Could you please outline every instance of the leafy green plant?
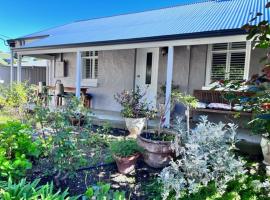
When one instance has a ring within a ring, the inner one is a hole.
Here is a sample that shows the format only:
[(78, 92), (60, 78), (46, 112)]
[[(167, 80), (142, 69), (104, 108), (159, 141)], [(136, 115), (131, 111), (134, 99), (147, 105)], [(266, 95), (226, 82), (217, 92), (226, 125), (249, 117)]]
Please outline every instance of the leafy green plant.
[(37, 185), (39, 185), (39, 181), (38, 179), (32, 182), (28, 182), (24, 179), (20, 180), (19, 183), (15, 183), (10, 179), (9, 178), (8, 182), (1, 182), (0, 185), (0, 199), (5, 200), (10, 200), (14, 199), (23, 200), (34, 200), (38, 199), (43, 200), (65, 200), (63, 199), (71, 200), (75, 200), (79, 198), (77, 197), (70, 197), (67, 189), (63, 192), (59, 191), (58, 192), (54, 192), (54, 188), (53, 183), (40, 186)]
[(0, 175), (4, 177), (12, 176), (17, 178), (25, 175), (26, 171), (32, 167), (31, 159), (36, 158), (41, 154), (38, 141), (33, 141), (32, 136), (31, 138), (32, 130), (28, 126), (19, 122), (8, 122), (8, 123), (1, 125), (0, 132)]
[(74, 175), (75, 172), (78, 168), (86, 163), (86, 161), (83, 154), (78, 147), (78, 145), (79, 141), (76, 139), (75, 134), (70, 127), (66, 127), (65, 129), (63, 128), (59, 131), (58, 131), (56, 135), (53, 136), (53, 142), (52, 140), (53, 146), (49, 158), (54, 168), (54, 172), (56, 173), (55, 178), (57, 184), (59, 184), (59, 180), (64, 180), (70, 176)]
[(154, 117), (155, 113), (155, 112), (153, 108), (151, 108), (151, 102), (147, 102), (146, 96), (146, 92), (141, 91), (141, 89), (138, 85), (134, 90), (129, 91), (125, 90), (121, 93), (117, 93), (114, 97), (115, 99), (123, 108), (121, 112), (123, 117), (128, 118), (150, 118)]
[(119, 157), (128, 157), (134, 155), (143, 151), (143, 149), (137, 145), (137, 143), (135, 139), (123, 139), (125, 140), (112, 141), (110, 145), (110, 149), (113, 155), (115, 155)]
[(0, 87), (0, 104), (3, 108), (6, 112), (7, 111), (17, 118), (23, 121), (28, 118), (28, 107), (29, 103), (34, 101), (35, 96), (34, 87), (25, 82), (26, 83), (13, 83), (12, 85), (8, 86), (4, 86)]
[(110, 184), (99, 183), (95, 186), (89, 187), (85, 193), (85, 195), (84, 199), (86, 199), (93, 200), (91, 199), (100, 200), (125, 200), (125, 192), (121, 191), (112, 191), (111, 188)]
[(71, 123), (71, 125), (75, 125), (79, 127), (82, 126), (89, 128), (91, 128), (91, 113), (90, 109), (86, 108), (81, 100), (73, 96), (65, 98), (67, 99), (66, 104), (63, 111), (63, 114), (65, 114), (67, 121)]
[[(265, 62), (265, 67), (262, 72), (264, 73), (261, 77), (265, 80), (260, 84), (264, 86), (264, 91), (262, 92), (260, 91), (252, 101), (252, 107), (256, 114), (254, 119), (249, 123), (255, 133), (264, 134), (269, 138), (270, 128), (270, 109), (264, 109), (262, 106), (263, 103), (270, 103), (270, 91), (269, 87), (270, 77), (270, 56), (269, 52), (270, 44), (270, 27), (269, 20), (264, 19), (258, 23), (254, 23), (258, 18), (263, 19), (263, 13), (255, 13), (255, 16), (245, 25), (242, 27), (248, 32), (247, 40), (252, 40), (255, 48), (267, 49), (266, 54), (263, 58), (262, 56), (261, 62)], [(269, 1), (265, 6), (268, 10), (270, 7)]]

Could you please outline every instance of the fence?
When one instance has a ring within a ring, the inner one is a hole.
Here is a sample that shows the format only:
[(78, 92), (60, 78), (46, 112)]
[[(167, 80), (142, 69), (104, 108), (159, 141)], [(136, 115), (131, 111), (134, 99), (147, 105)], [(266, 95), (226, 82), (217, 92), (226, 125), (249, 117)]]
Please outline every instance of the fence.
[[(38, 82), (43, 81), (41, 82), (46, 82), (46, 67), (22, 67), (22, 81), (27, 81), (32, 84), (38, 84)], [(2, 68), (0, 65), (0, 83), (9, 84), (10, 82), (10, 67), (3, 66)], [(16, 81), (17, 79), (17, 69), (18, 68), (14, 67), (14, 73), (13, 75), (14, 79), (12, 80)]]

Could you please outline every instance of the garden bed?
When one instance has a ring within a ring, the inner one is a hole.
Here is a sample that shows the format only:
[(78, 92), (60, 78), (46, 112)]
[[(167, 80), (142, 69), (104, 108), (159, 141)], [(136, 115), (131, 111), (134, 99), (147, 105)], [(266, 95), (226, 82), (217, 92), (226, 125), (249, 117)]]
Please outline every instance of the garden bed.
[[(123, 175), (118, 172), (117, 168), (115, 163), (107, 164), (97, 167), (85, 167), (85, 169), (81, 169), (76, 172), (73, 177), (69, 178), (64, 182), (62, 182), (60, 186), (56, 187), (56, 189), (66, 190), (68, 188), (71, 195), (75, 196), (78, 195), (84, 194), (86, 190), (89, 185), (95, 185), (99, 182), (110, 183), (112, 189), (117, 190), (125, 191), (127, 196), (129, 196), (133, 199), (148, 199), (144, 194), (142, 186), (148, 184), (150, 180), (156, 178), (160, 171), (156, 169), (148, 167), (142, 160), (139, 160), (136, 166), (135, 171), (128, 175)], [(40, 177), (41, 180), (40, 184), (45, 184), (49, 182), (53, 181), (53, 176), (43, 174), (43, 169), (39, 166), (34, 166), (32, 170), (28, 172), (27, 177), (30, 182)]]

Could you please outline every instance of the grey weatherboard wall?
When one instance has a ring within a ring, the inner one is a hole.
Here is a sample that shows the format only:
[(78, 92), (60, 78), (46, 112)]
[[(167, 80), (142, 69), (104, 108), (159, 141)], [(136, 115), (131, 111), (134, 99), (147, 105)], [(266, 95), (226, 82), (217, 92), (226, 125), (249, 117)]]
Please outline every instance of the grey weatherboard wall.
[[(115, 111), (120, 111), (121, 107), (116, 103), (113, 95), (125, 89), (132, 89), (134, 85), (135, 57), (135, 52), (134, 48), (129, 50), (122, 50), (100, 51), (99, 54), (99, 70), (98, 87), (89, 87), (88, 92), (93, 95), (93, 108), (97, 109)], [(173, 83), (180, 86), (180, 91), (186, 93), (192, 94), (195, 89), (200, 89), (205, 85), (207, 58), (208, 45), (195, 45), (190, 47), (183, 46), (181, 47), (175, 47), (174, 64)], [(61, 80), (65, 86), (75, 87), (76, 63), (76, 53), (65, 53), (62, 58), (68, 61), (69, 71), (69, 77), (63, 78), (58, 78), (54, 76), (54, 70), (51, 70), (50, 79), (50, 85), (54, 85), (56, 80)], [(251, 51), (250, 72), (249, 77), (253, 74), (260, 73), (263, 65), (259, 61), (264, 52), (256, 49)], [(158, 79), (158, 90), (166, 81), (166, 77), (167, 55), (163, 56), (160, 52)], [(59, 56), (55, 59), (59, 61)], [(160, 89), (157, 93), (160, 94)], [(86, 84), (81, 86), (87, 86)]]

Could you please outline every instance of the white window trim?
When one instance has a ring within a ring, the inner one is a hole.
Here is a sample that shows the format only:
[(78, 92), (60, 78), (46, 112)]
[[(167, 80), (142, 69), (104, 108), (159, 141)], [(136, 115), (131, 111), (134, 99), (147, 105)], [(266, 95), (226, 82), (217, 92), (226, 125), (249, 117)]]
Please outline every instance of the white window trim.
[[(208, 47), (207, 58), (206, 75), (205, 83), (205, 87), (202, 88), (206, 89), (210, 87), (209, 86), (211, 83), (211, 78), (212, 58), (213, 52), (226, 53), (227, 53), (227, 58), (226, 71), (228, 71), (228, 67), (230, 62), (230, 53), (228, 53), (228, 50), (213, 51), (212, 52), (212, 48), (213, 44), (209, 44)], [(249, 40), (246, 44), (246, 48), (245, 52), (246, 54), (244, 72), (244, 76), (243, 78), (248, 81), (250, 69), (251, 50), (251, 43)], [(244, 52), (244, 50), (242, 49), (238, 49), (234, 50), (229, 50), (231, 52)], [(229, 44), (231, 44), (230, 42)]]
[[(84, 65), (82, 68), (83, 69), (81, 73), (82, 81), (82, 86), (87, 87), (97, 87), (98, 85), (98, 78), (94, 77), (96, 78), (83, 78), (84, 69)], [(96, 51), (93, 51), (93, 54), (91, 57), (89, 53), (89, 56), (83, 56), (81, 57), (82, 61), (84, 59), (94, 59), (92, 60), (98, 59), (99, 56), (96, 56), (94, 53)], [(95, 75), (95, 72), (91, 72), (94, 73)], [(91, 51), (92, 50), (88, 51), (91, 52)]]

